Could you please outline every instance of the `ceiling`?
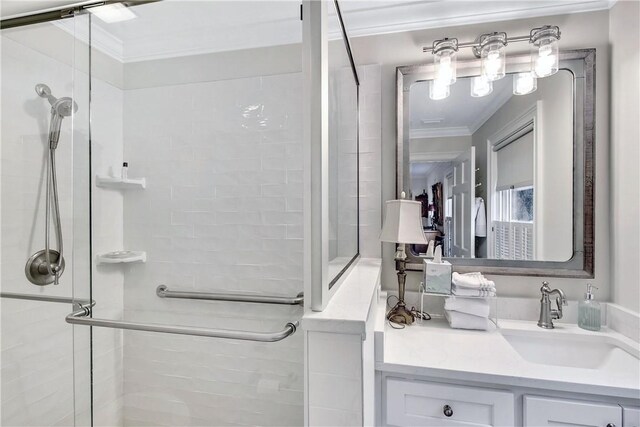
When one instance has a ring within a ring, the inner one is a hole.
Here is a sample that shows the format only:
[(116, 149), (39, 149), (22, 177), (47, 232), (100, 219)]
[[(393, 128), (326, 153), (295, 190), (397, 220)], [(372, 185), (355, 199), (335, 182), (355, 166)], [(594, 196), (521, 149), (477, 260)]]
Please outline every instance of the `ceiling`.
[[(129, 62), (194, 54), (288, 44), (301, 42), (301, 24), (299, 18), (299, 0), (267, 1), (217, 1), (164, 0), (160, 2), (137, 6), (132, 9), (138, 16), (136, 20), (107, 24), (95, 19), (91, 35), (94, 46), (121, 62)], [(468, 1), (434, 0), (420, 1), (398, 0), (341, 0), (340, 2), (348, 32), (351, 37), (433, 28), (512, 19), (607, 9), (613, 4), (613, 0), (532, 0), (510, 1)], [(49, 0), (2, 0), (2, 17), (31, 13), (37, 10), (54, 8), (79, 2)], [(337, 21), (332, 18), (329, 27), (329, 33), (338, 36)], [(69, 32), (73, 32), (72, 22), (66, 20), (57, 22)], [(75, 33), (78, 38), (89, 38), (76, 28)]]
[(512, 78), (508, 75), (504, 78), (493, 83), (493, 92), (487, 96), (476, 98), (470, 96), (470, 78), (459, 78), (450, 88), (450, 95), (447, 99), (433, 101), (429, 97), (428, 82), (418, 82), (411, 87), (410, 96), (410, 138), (424, 138), (462, 136), (471, 135), (503, 105), (512, 97)]

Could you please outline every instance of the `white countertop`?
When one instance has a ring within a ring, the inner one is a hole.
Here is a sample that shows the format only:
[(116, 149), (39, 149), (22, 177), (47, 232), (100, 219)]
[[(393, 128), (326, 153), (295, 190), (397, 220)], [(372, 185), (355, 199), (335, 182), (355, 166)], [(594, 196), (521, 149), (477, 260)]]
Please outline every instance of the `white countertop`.
[(375, 308), (375, 300), (379, 288), (381, 269), (381, 259), (375, 258), (361, 258), (346, 277), (323, 312), (306, 312), (302, 319), (302, 327), (307, 331), (317, 331), (362, 334), (364, 339), (366, 333), (366, 322), (370, 314), (371, 310)]
[[(393, 329), (384, 318), (385, 308), (383, 300), (378, 305), (378, 316), (376, 323), (376, 369), (383, 372), (489, 383), (532, 388), (546, 388), (561, 391), (586, 393), (640, 399), (640, 364), (630, 368), (628, 364), (623, 368), (616, 366), (615, 361), (609, 363), (606, 370), (553, 366), (535, 363), (523, 359), (504, 337), (502, 333), (537, 334), (541, 331), (533, 321), (510, 320), (499, 320), (500, 329), (488, 332), (451, 329), (445, 319), (435, 319), (400, 329)], [(556, 324), (556, 329), (541, 332), (547, 334), (568, 334), (586, 336), (596, 334), (616, 340), (637, 350), (637, 343), (614, 331), (604, 328), (599, 332), (586, 331), (573, 324)]]

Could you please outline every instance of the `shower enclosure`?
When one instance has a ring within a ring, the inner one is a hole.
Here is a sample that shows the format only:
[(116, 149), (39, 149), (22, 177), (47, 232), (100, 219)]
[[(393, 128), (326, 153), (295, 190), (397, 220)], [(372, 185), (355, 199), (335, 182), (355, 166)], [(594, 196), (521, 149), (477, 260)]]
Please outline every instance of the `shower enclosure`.
[[(306, 302), (303, 294), (305, 242), (305, 152), (303, 145), (303, 52), (301, 4), (288, 1), (158, 1), (116, 2), (108, 1), (3, 21), (1, 37), (2, 95), (0, 211), (1, 342), (2, 425), (169, 425), (303, 425), (303, 335), (296, 332)], [(331, 82), (333, 119), (337, 130), (330, 135), (331, 169), (345, 168), (331, 179), (332, 214), (331, 255), (334, 259), (332, 285), (358, 257), (358, 81), (342, 22), (336, 19)]]

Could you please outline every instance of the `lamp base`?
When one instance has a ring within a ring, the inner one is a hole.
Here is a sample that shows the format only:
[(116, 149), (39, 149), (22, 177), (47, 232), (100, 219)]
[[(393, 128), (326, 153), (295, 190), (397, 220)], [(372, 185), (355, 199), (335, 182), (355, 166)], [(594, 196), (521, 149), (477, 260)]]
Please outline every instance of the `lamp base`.
[(400, 301), (387, 313), (386, 318), (391, 322), (399, 324), (405, 324), (409, 325), (414, 323), (415, 319), (413, 314), (406, 307), (404, 301)]

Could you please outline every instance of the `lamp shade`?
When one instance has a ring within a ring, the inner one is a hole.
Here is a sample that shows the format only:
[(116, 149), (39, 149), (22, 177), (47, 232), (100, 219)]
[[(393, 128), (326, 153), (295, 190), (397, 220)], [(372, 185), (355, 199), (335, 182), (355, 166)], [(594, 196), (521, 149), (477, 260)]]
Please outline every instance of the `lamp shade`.
[(408, 200), (390, 200), (385, 203), (385, 221), (380, 236), (380, 240), (384, 242), (391, 242), (407, 244), (426, 244), (428, 243), (424, 235), (421, 218), (422, 203)]

